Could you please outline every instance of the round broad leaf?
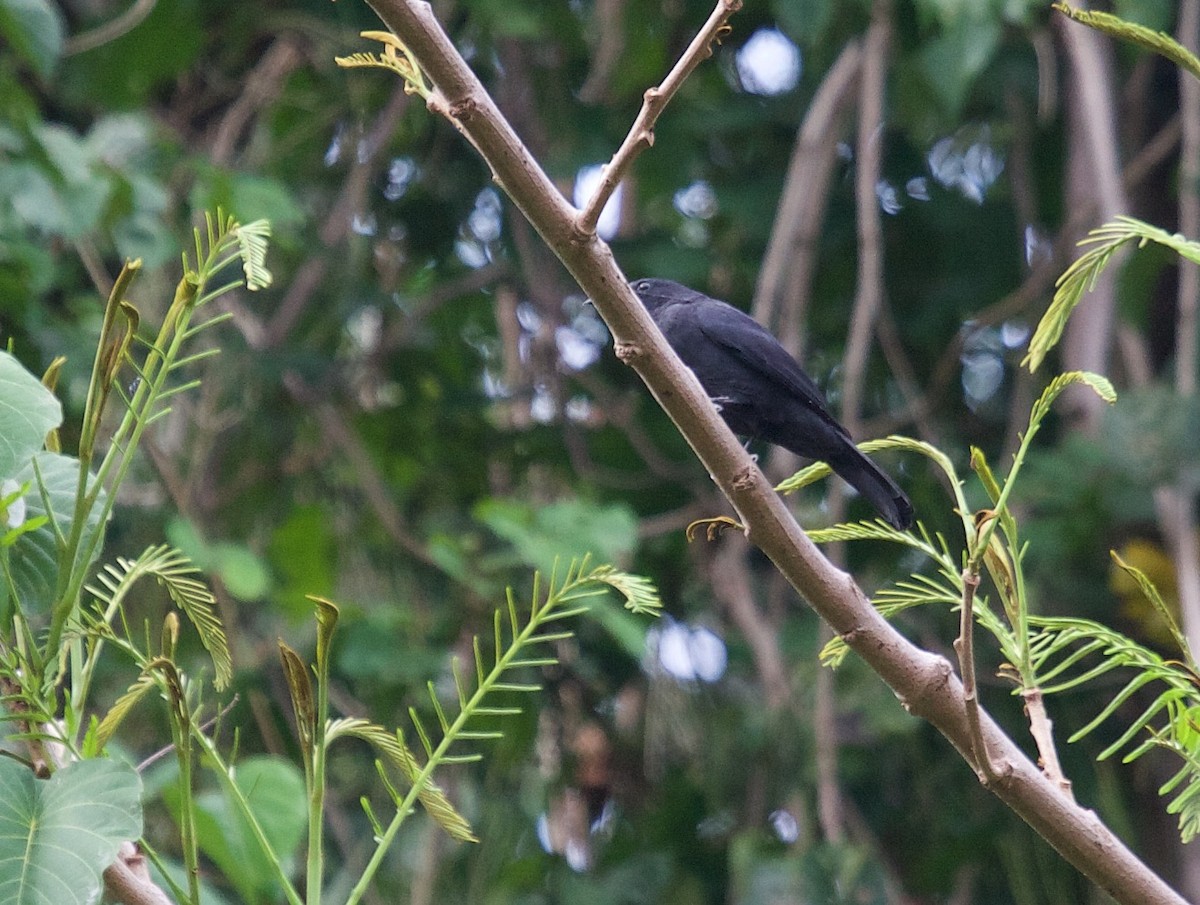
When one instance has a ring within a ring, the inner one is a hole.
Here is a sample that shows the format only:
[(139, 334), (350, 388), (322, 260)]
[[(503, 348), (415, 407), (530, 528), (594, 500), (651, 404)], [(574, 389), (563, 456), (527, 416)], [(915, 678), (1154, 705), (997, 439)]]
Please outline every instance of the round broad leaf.
[(121, 843), (138, 838), (142, 834), (141, 781), (135, 769), (113, 760), (91, 760), (74, 763), (56, 772), (49, 780), (37, 780), (28, 768), (11, 759), (0, 759), (0, 901), (14, 905), (84, 905), (97, 900), (104, 870), (114, 861)]
[(0, 351), (0, 479), (14, 477), (14, 472), (44, 446), (46, 435), (63, 421), (61, 405), (52, 393), (11, 355)]

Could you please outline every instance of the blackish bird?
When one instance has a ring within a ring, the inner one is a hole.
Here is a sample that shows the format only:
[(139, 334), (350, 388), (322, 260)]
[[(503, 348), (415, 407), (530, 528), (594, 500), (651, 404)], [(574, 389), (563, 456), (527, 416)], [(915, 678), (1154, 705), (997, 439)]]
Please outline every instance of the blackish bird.
[(819, 388), (768, 330), (742, 311), (678, 283), (663, 279), (638, 279), (630, 285), (683, 363), (691, 368), (733, 432), (746, 438), (764, 440), (804, 457), (821, 460), (865, 497), (892, 527), (903, 530), (913, 524), (913, 504), (892, 479), (856, 447), (848, 431), (834, 419)]

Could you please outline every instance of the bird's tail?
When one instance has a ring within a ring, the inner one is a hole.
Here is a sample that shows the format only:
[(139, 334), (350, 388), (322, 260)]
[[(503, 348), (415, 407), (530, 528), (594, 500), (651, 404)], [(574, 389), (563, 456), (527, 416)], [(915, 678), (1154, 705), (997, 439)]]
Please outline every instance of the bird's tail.
[(834, 471), (851, 485), (877, 509), (887, 523), (899, 530), (905, 530), (913, 524), (914, 511), (910, 500), (894, 481), (869, 458), (858, 450), (852, 443), (847, 442), (846, 448), (835, 457), (829, 457), (828, 463)]

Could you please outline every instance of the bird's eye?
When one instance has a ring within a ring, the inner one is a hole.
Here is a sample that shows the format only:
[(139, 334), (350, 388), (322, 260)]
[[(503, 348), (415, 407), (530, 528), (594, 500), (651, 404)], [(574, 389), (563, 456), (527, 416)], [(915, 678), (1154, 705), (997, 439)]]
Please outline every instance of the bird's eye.
[(650, 288), (650, 284), (646, 281), (641, 281), (636, 285), (635, 290), (637, 292), (647, 292)]

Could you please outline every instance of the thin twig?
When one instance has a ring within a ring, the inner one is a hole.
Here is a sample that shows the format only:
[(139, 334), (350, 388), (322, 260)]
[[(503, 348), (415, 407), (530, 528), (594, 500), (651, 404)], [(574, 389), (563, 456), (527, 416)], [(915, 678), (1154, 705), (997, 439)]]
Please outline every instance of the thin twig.
[(218, 123), (215, 136), (210, 149), (210, 158), (215, 165), (226, 166), (231, 163), (236, 145), (256, 115), (272, 104), (282, 90), (287, 78), (302, 62), (301, 40), (297, 37), (286, 33), (272, 42), (243, 81), (244, 88), (233, 103), (228, 107)]
[(1065, 795), (1073, 798), (1072, 783), (1065, 775), (1058, 757), (1052, 731), (1052, 723), (1046, 710), (1043, 692), (1038, 686), (1022, 690), (1029, 727), (1038, 749), (1043, 769), (1050, 780), (1058, 785)]
[[(231, 712), (241, 699), (236, 693), (215, 715), (198, 727), (199, 731), (206, 732)], [(148, 756), (139, 763), (136, 768), (139, 773), (143, 772), (156, 762), (171, 753), (175, 749), (173, 744), (161, 748)]]
[(153, 10), (156, 5), (156, 0), (136, 0), (130, 7), (109, 21), (89, 30), (68, 38), (63, 47), (63, 56), (70, 56), (91, 50), (117, 39), (126, 34), (142, 22)]
[(660, 85), (645, 92), (642, 107), (629, 132), (611, 161), (603, 168), (600, 180), (592, 197), (576, 219), (577, 227), (582, 236), (594, 236), (598, 221), (605, 205), (638, 155), (654, 143), (653, 128), (659, 116), (682, 84), (695, 68), (712, 54), (712, 43), (719, 40), (727, 26), (728, 19), (742, 7), (742, 0), (718, 0), (707, 21)]
[[(857, 167), (855, 178), (858, 265), (857, 290), (843, 362), (844, 377), (840, 417), (853, 436), (859, 433), (864, 389), (874, 324), (883, 301), (883, 255), (879, 205), (875, 189), (882, 164), (883, 109), (891, 17), (891, 2), (875, 3), (862, 51), (861, 76), (858, 80)], [(845, 838), (842, 792), (838, 776), (837, 708), (834, 678), (831, 670), (820, 670), (815, 681), (813, 711), (818, 818), (824, 839), (831, 844), (840, 844)], [(842, 482), (831, 483), (827, 498), (829, 516), (835, 523), (846, 520), (846, 495)], [(832, 562), (843, 569), (846, 565), (844, 544), (836, 544), (828, 551)], [(833, 632), (822, 626), (821, 642), (829, 641)]]
[[(362, 138), (342, 188), (319, 232), (321, 242), (328, 250), (348, 236), (355, 214), (363, 207), (372, 176), (409, 102), (409, 98), (401, 87), (397, 87), (390, 101), (377, 117), (366, 135)], [(273, 348), (283, 343), (300, 320), (320, 286), (335, 258), (327, 252), (309, 258), (294, 277), (282, 301), (266, 323), (258, 338), (262, 348)]]
[[(835, 846), (845, 841), (845, 803), (839, 779), (838, 752), (836, 674), (832, 668), (819, 668), (814, 681), (812, 722), (814, 733), (814, 761), (816, 784), (817, 815), (824, 842)], [(823, 621), (818, 628), (818, 645), (821, 650), (833, 638), (833, 632)], [(845, 499), (839, 487), (837, 495), (840, 501)], [(844, 561), (844, 548), (841, 555)]]
[(596, 36), (590, 42), (593, 49), (588, 76), (579, 90), (579, 99), (586, 104), (600, 104), (607, 98), (626, 43), (626, 30), (624, 19), (627, 0), (597, 0), (593, 7), (592, 26), (588, 31), (589, 36)]

